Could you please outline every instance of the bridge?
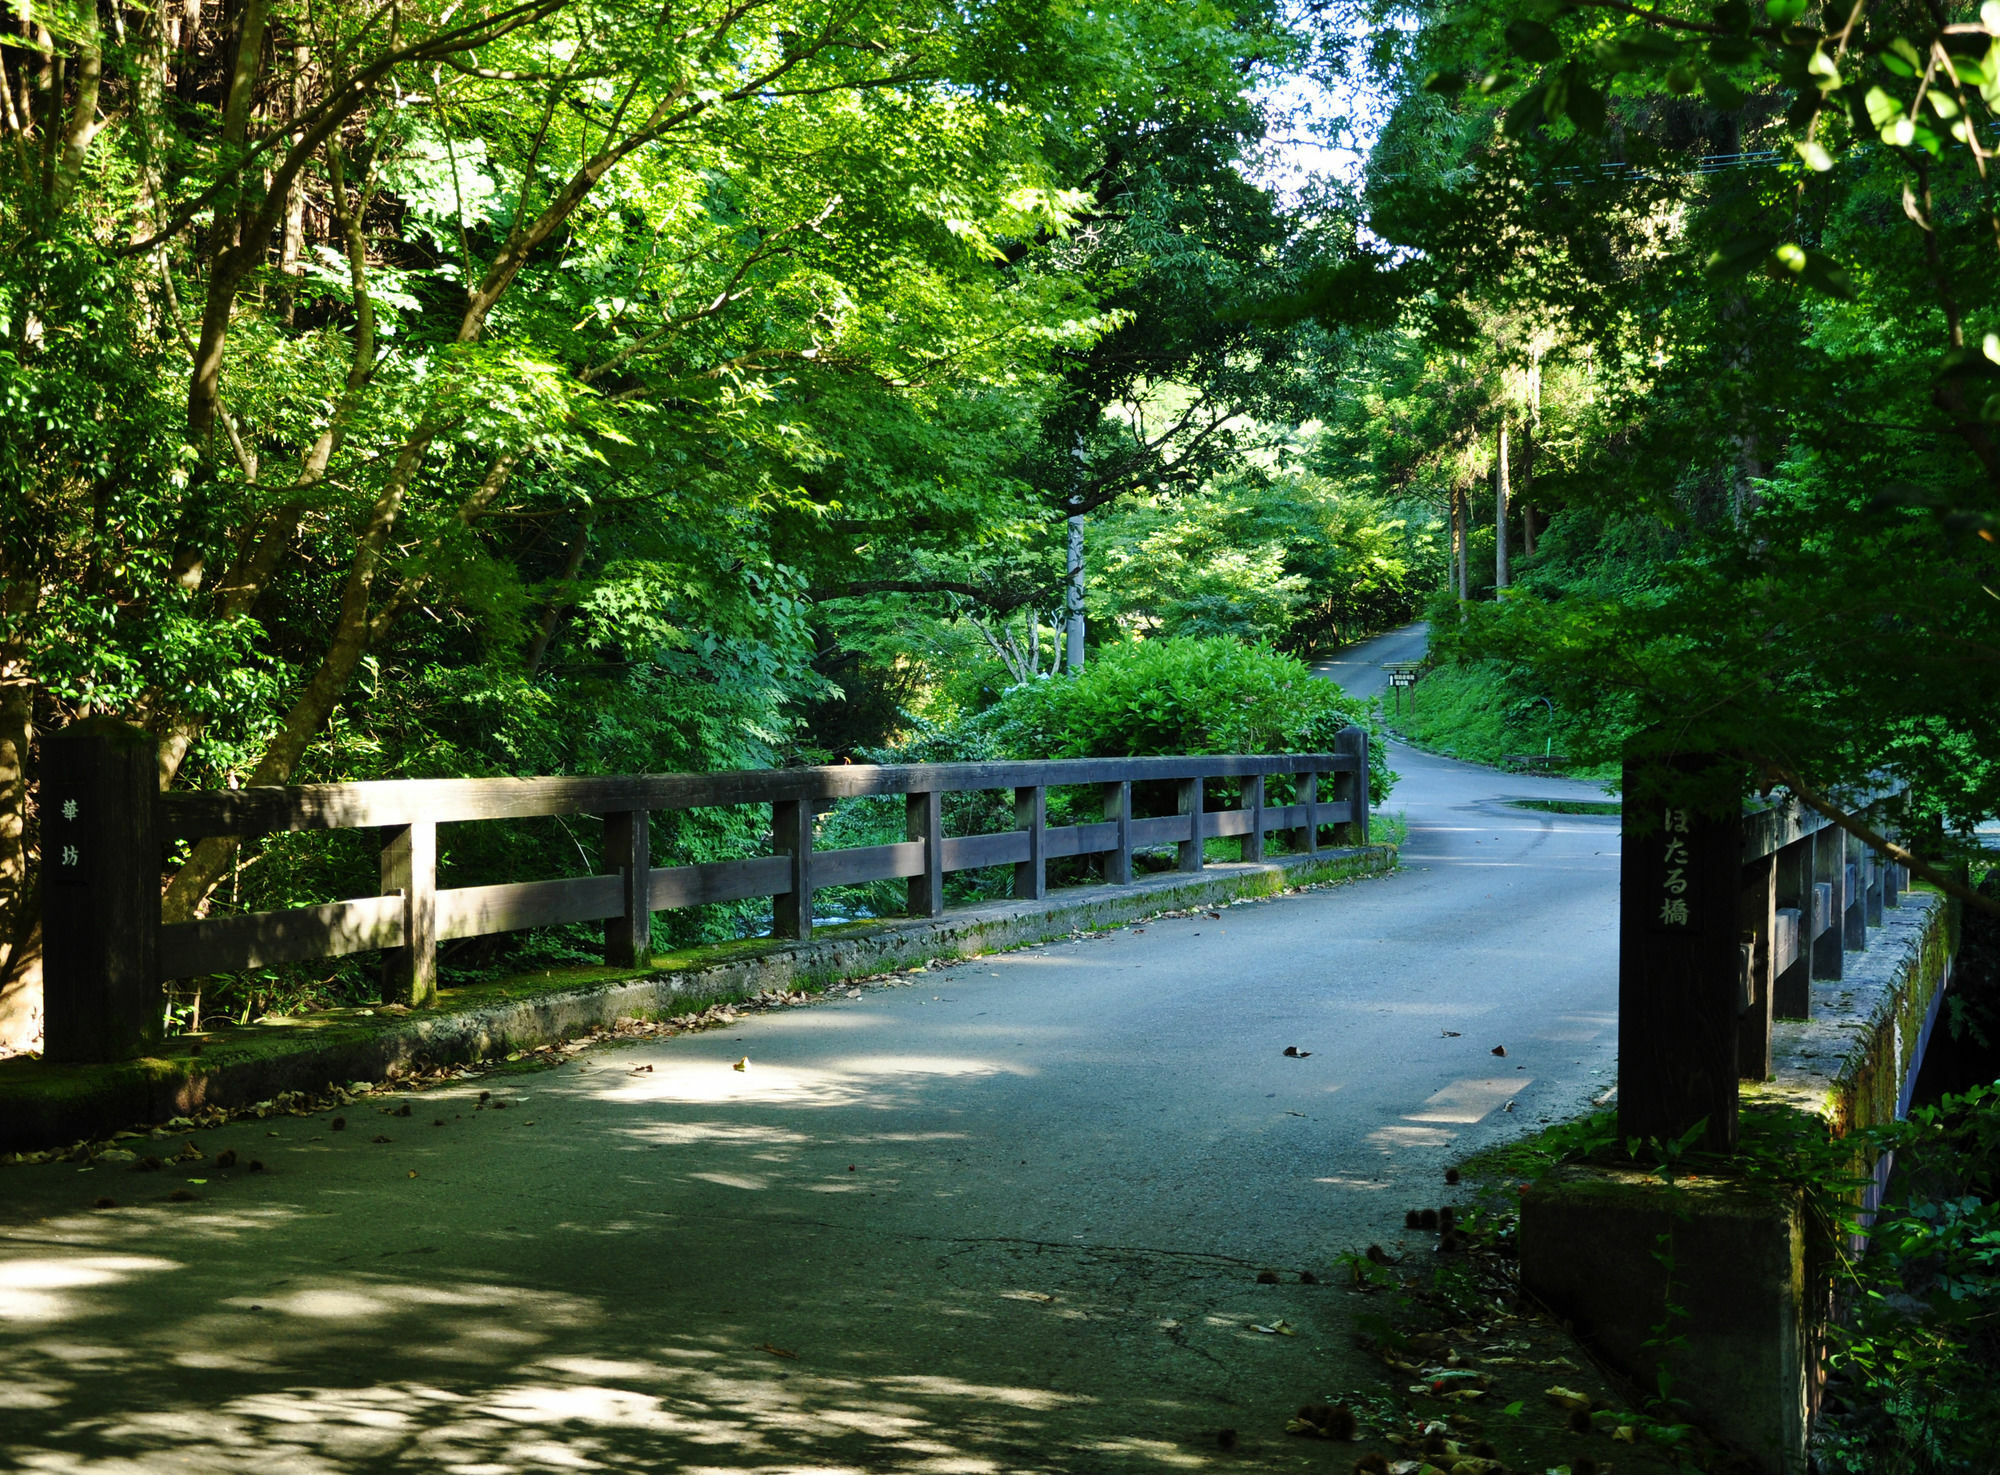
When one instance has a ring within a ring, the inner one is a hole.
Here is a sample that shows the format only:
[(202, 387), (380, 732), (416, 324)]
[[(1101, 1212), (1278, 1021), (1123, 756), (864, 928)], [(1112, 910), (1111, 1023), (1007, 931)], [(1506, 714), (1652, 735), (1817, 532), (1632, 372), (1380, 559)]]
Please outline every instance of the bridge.
[[(1091, 1471), (1347, 1468), (1354, 1450), (1284, 1433), (1298, 1406), (1383, 1382), (1354, 1333), (1380, 1310), (1335, 1259), (1370, 1242), (1418, 1252), (1405, 1212), (1449, 1199), (1442, 1169), (1465, 1154), (1605, 1100), (1616, 1073), (1618, 818), (1523, 807), (1603, 797), (1586, 783), (1494, 772), (1395, 747), (1403, 867), (1381, 878), (1198, 909), (832, 989), (813, 1004), (709, 1013), (710, 1029), (674, 1034), (635, 1024), (492, 1074), (448, 1073), (334, 1108), (135, 1138), (168, 1166), (136, 1177), (114, 1161), (12, 1167), (0, 1184), (0, 1445), (21, 1468), (616, 1470)], [(1184, 866), (1203, 781), (1230, 783), (1236, 834), (1360, 821), (1354, 751), (1324, 816), (1307, 790), (1260, 814), (1262, 773), (1176, 775)], [(1129, 854), (1138, 820), (1114, 788), (1110, 813), (1051, 844), (1041, 796), (1028, 794), (1002, 863), (1035, 867), (1059, 846)], [(865, 862), (928, 906), (942, 862), (929, 801), (911, 800), (912, 843)], [(1563, 1411), (1537, 1408), (1510, 1428), (1559, 1459)], [(1571, 1346), (1564, 1381), (1609, 1394)], [(1486, 1338), (1528, 1335), (1499, 1311)], [(233, 946), (220, 931), (167, 947)], [(1667, 1468), (1635, 1448), (1621, 1469)]]

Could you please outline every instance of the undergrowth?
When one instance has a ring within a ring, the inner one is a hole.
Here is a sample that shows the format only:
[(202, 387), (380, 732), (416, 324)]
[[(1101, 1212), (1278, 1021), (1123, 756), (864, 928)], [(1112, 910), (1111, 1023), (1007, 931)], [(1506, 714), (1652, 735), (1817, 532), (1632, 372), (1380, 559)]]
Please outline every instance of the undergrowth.
[[(1511, 756), (1550, 754), (1561, 757), (1578, 749), (1583, 719), (1552, 708), (1516, 671), (1496, 661), (1461, 664), (1440, 663), (1425, 673), (1415, 688), (1402, 694), (1400, 716), (1389, 706), (1389, 725), (1425, 748), (1468, 761), (1497, 766)], [(1616, 777), (1614, 766), (1564, 768), (1567, 775), (1591, 779)]]

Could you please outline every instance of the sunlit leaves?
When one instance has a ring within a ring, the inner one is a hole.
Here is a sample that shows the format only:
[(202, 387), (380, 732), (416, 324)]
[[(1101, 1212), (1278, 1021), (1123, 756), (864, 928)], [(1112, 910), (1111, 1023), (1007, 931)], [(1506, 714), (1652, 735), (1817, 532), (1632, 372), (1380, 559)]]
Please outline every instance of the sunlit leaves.
[(1846, 272), (1821, 252), (1808, 250), (1794, 243), (1786, 243), (1778, 246), (1769, 259), (1765, 269), (1767, 274), (1780, 281), (1793, 279), (1828, 296), (1845, 299), (1854, 296), (1852, 284)]

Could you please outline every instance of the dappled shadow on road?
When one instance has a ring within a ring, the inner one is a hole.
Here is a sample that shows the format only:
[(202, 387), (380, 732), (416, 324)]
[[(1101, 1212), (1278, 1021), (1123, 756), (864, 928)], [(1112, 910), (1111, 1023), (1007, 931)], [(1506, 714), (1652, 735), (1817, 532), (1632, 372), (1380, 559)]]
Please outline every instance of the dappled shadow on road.
[(1139, 1330), (1129, 1306), (1059, 1299), (1021, 1285), (912, 1296), (892, 1324), (844, 1324), (837, 1310), (794, 1348), (768, 1340), (768, 1307), (677, 1323), (669, 1307), (635, 1313), (615, 1292), (579, 1297), (489, 1276), (419, 1279), (378, 1272), (299, 1275), (280, 1288), (221, 1294), (188, 1258), (120, 1252), (112, 1246), (164, 1237), (180, 1242), (186, 1226), (142, 1212), (53, 1226), (66, 1242), (36, 1245), (16, 1237), (0, 1251), (8, 1330), (0, 1351), (0, 1439), (10, 1468), (47, 1472), (191, 1469), (219, 1472), (445, 1469), (470, 1472), (585, 1470), (876, 1471), (1175, 1470), (1204, 1467), (1215, 1451), (1211, 1427), (1229, 1416), (1166, 1383), (1135, 1383), (1112, 1409), (1065, 1377), (1031, 1376), (982, 1337), (963, 1345), (963, 1317), (1010, 1321), (1061, 1315), (1085, 1333), (1071, 1355), (1105, 1349), (1094, 1323), (1109, 1316), (1122, 1334)]
[[(475, 1081), (415, 1097), (416, 1115), (367, 1140), (390, 1097), (346, 1109), (354, 1125), (333, 1136), (330, 1118), (283, 1122), (263, 1173), (198, 1168), (198, 1202), (168, 1203), (175, 1175), (77, 1174), (69, 1164), (10, 1171), (7, 1187), (24, 1187), (0, 1239), (0, 1466), (45, 1474), (434, 1470), (490, 1475), (551, 1471), (992, 1472), (1300, 1468), (1301, 1443), (1281, 1433), (1287, 1408), (1321, 1391), (1342, 1292), (1327, 1286), (1257, 1284), (1255, 1266), (1195, 1252), (1036, 1240), (988, 1217), (960, 1232), (909, 1207), (950, 1197), (982, 1130), (962, 1116), (980, 1083), (1021, 1079), (1004, 1062), (945, 1055), (858, 1057), (819, 1067), (734, 1069), (719, 1042), (684, 1041), (503, 1084), (482, 1105)], [(211, 1162), (245, 1127), (194, 1134)], [(127, 1206), (85, 1213), (72, 1207), (109, 1187)], [(1328, 1448), (1307, 1464), (1344, 1469), (1353, 1454)], [(1217, 1430), (1241, 1426), (1237, 1451), (1224, 1455)], [(1299, 1336), (1251, 1330), (1280, 1321)]]

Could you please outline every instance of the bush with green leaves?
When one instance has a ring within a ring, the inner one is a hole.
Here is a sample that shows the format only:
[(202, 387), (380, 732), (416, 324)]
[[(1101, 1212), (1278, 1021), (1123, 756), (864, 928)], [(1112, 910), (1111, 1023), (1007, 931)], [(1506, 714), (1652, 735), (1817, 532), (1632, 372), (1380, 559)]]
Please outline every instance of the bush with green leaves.
[(1176, 754), (1264, 754), (1331, 751), (1341, 729), (1355, 724), (1370, 729), (1370, 795), (1379, 805), (1396, 777), (1388, 770), (1375, 715), (1368, 704), (1345, 695), (1337, 685), (1318, 677), (1298, 658), (1224, 638), (1181, 637), (1105, 648), (1077, 676), (1025, 683), (1009, 690), (974, 723), (992, 734), (995, 747), (1006, 756), (1023, 759)]

